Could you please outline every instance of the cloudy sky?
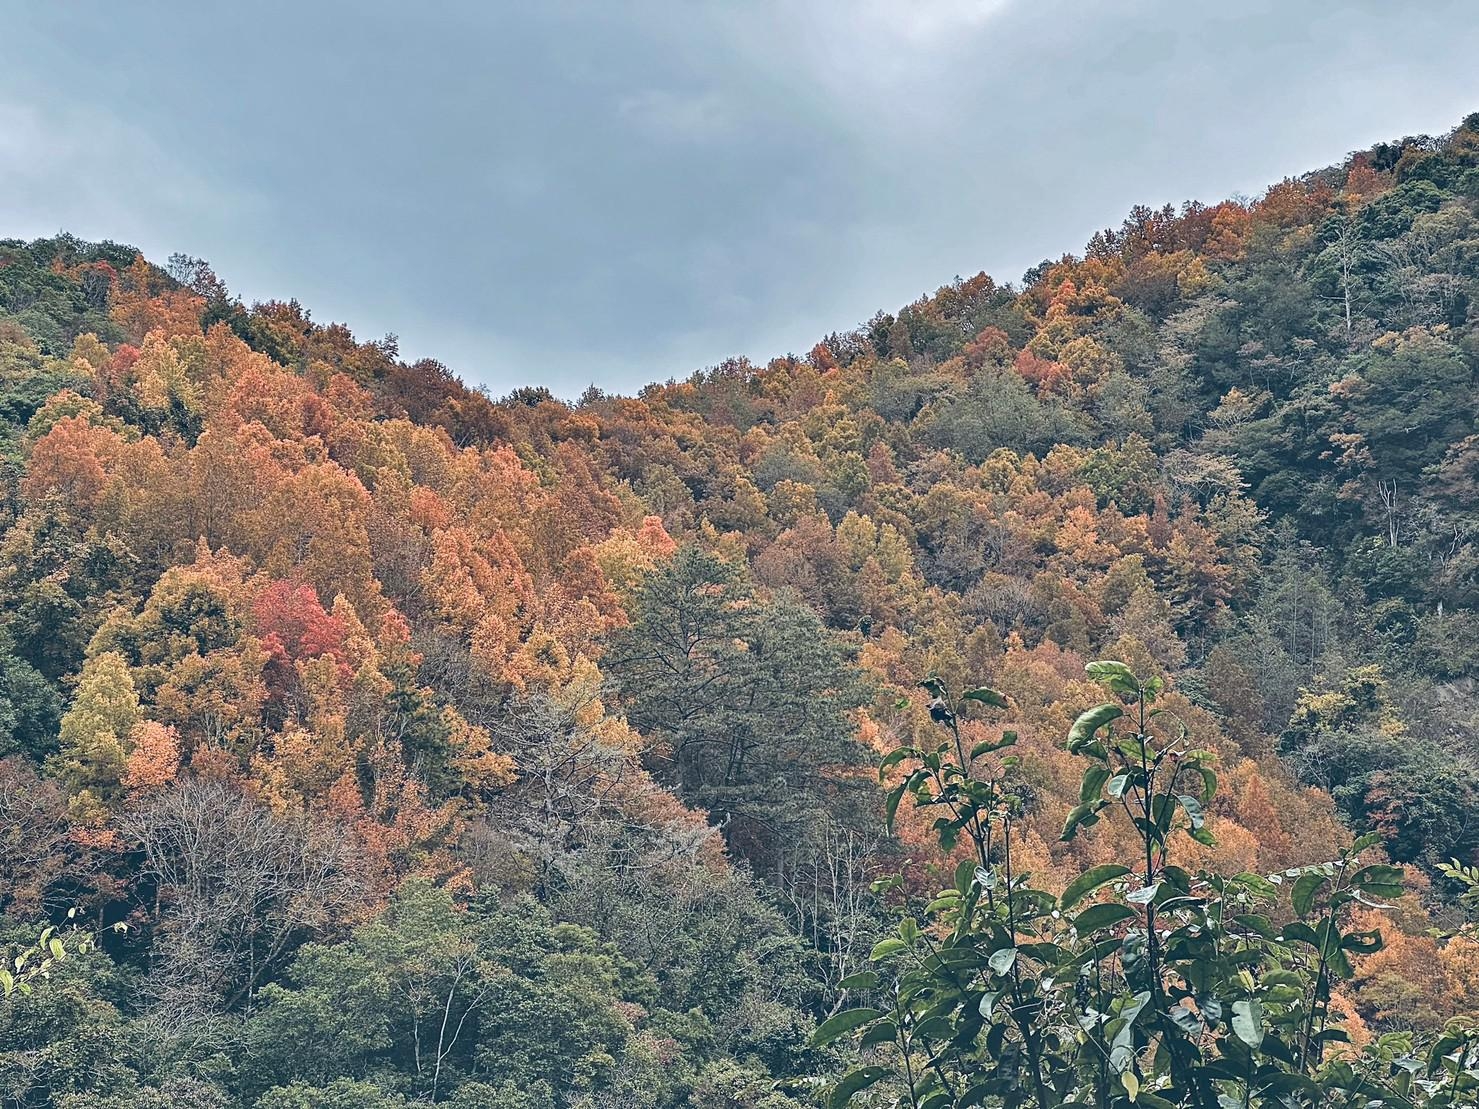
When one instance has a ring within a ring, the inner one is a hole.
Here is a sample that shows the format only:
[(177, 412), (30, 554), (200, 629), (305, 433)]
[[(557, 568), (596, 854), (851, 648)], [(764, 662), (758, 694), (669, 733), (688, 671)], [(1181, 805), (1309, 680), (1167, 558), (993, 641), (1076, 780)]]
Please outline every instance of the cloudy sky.
[(979, 269), (1012, 280), (1042, 258), (1080, 249), (1094, 229), (1118, 222), (1130, 205), (1244, 194), (1387, 137), (1446, 130), (1479, 105), (1479, 13), (1470, 0), (1387, 3), (991, 0), (564, 0), (227, 4), (0, 0), (0, 237), (72, 233), (133, 243), (158, 260), (177, 250), (205, 257), (245, 300), (297, 297), (321, 320), (345, 320), (362, 338), (397, 332), (405, 356), (435, 356), (496, 393), (534, 382), (573, 396), (589, 383), (626, 391), (741, 353), (757, 359), (807, 348), (817, 339)]

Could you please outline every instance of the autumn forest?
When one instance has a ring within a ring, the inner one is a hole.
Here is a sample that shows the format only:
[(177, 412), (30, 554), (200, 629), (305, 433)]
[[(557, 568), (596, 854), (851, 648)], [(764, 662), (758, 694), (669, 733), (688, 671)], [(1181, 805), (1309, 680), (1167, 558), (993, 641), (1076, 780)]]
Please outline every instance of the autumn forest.
[(290, 1109), (910, 1106), (1474, 1106), (1479, 1082), (1479, 114), (1446, 135), (1387, 142), (1238, 202), (1145, 209), (1009, 284), (980, 273), (765, 366), (738, 359), (628, 396), (472, 389), (438, 361), (403, 361), (393, 338), (365, 342), (294, 301), (243, 303), (204, 260), (70, 238), (0, 241), (0, 1075), (2, 1109)]

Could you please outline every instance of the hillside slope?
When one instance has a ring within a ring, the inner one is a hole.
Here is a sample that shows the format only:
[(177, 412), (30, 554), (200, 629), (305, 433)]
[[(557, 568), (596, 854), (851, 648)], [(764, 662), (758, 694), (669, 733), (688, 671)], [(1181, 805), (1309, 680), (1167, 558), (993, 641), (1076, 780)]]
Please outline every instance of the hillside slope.
[(152, 264), (127, 247), (66, 239), (0, 242), (0, 817), (0, 911), (16, 924), (65, 915), (131, 926), (0, 1021), (0, 1088), (19, 1105), (396, 1106), (413, 1097), (466, 1105), (796, 1105), (826, 1061), (805, 1044), (891, 917), (871, 881), (897, 871), (920, 893), (939, 883), (925, 816), (905, 811), (898, 837), (883, 835), (876, 758), (930, 727), (916, 684), (924, 675), (1003, 689), (1021, 743), (1027, 867), (1049, 885), (1123, 851), (1113, 827), (1058, 843), (1079, 784), (1060, 737), (1094, 694), (1082, 667), (1101, 656), (1169, 676), (1167, 700), (1221, 764), (1209, 866), (1269, 872), (1333, 855), (1354, 829), (1378, 829), (1391, 857), (1435, 878), (1405, 902), (1392, 947), (1362, 965), (1347, 1002), (1372, 1027), (1431, 1026), (1478, 1002), (1474, 943), (1424, 937), (1430, 914), (1458, 919), (1437, 865), (1479, 849), (1479, 408), (1479, 116), (1445, 137), (1382, 145), (1242, 203), (1145, 210), (1012, 286), (978, 275), (763, 368), (737, 360), (628, 398), (592, 391), (570, 406), (533, 387), (494, 401), (434, 362), (402, 363), (392, 340), (364, 343), (292, 302), (243, 305), (199, 259)]

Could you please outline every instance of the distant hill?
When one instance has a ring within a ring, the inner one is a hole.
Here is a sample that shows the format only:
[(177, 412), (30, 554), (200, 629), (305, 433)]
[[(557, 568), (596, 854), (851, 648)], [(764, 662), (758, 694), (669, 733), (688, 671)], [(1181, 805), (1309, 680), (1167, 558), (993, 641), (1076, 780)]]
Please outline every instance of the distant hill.
[(1479, 856), (1479, 113), (1445, 136), (1382, 144), (1242, 202), (1145, 209), (1012, 285), (978, 274), (763, 367), (736, 359), (625, 398), (593, 390), (570, 406), (536, 385), (495, 400), (435, 361), (402, 362), (393, 339), (365, 343), (292, 301), (244, 305), (200, 259), (148, 260), (118, 243), (0, 240), (0, 828), (0, 909), (12, 924), (65, 916), (132, 925), (67, 972), (64, 992), (0, 1018), (0, 1074), (44, 1051), (51, 1076), (0, 1080), (17, 1105), (390, 1106), (418, 1098), (497, 1106), (810, 1104), (802, 1079), (822, 1066), (805, 1041), (892, 916), (873, 880), (898, 871), (918, 894), (940, 885), (926, 813), (904, 811), (898, 837), (883, 835), (877, 756), (929, 731), (922, 676), (1001, 688), (1020, 739), (1029, 843), (1018, 863), (1049, 883), (1120, 853), (1112, 828), (1058, 843), (1079, 782), (1060, 745), (1069, 722), (1097, 696), (1082, 667), (1105, 656), (1169, 677), (1166, 701), (1218, 757), (1223, 783), (1206, 864), (1268, 873), (1333, 855), (1355, 830), (1378, 830), (1390, 857), (1427, 876), (1403, 906), (1400, 954), (1361, 964), (1347, 1002), (1372, 1029), (1431, 1027), (1478, 1000), (1469, 947), (1436, 943), (1424, 929), (1463, 917), (1438, 864)]

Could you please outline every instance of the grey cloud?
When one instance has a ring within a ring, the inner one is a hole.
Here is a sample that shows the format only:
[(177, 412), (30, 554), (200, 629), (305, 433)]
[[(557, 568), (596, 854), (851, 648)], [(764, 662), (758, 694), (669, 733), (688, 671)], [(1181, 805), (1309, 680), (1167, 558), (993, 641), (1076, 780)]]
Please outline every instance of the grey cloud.
[(741, 353), (757, 358), (796, 349), (979, 268), (1009, 279), (1040, 259), (1074, 249), (1132, 205), (1246, 193), (1386, 136), (1446, 128), (1479, 105), (1479, 24), (1466, 3), (1344, 5), (1337, 20), (1320, 5), (990, 0), (650, 0), (604, 3), (264, 3), (251, 6), (0, 2), (9, 48), (0, 76), (0, 234), (55, 232), (130, 238), (155, 257), (178, 249), (205, 256), (247, 299), (289, 295), (368, 336), (396, 330), (408, 356), (434, 355), (497, 392), (535, 381), (572, 396), (591, 381), (625, 391)]

